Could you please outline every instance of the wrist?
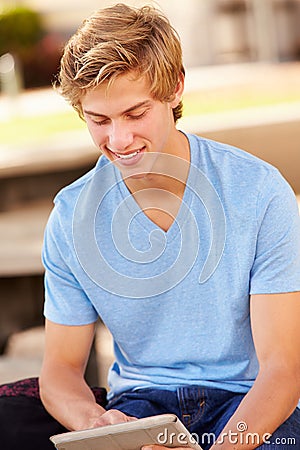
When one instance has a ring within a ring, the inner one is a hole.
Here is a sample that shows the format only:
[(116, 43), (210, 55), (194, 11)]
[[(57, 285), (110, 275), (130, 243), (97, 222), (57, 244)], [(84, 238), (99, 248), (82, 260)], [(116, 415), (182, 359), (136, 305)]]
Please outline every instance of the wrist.
[(78, 431), (81, 430), (94, 428), (98, 426), (97, 423), (98, 423), (100, 418), (106, 411), (104, 408), (97, 404), (90, 406), (86, 409), (86, 412), (83, 411), (80, 416), (75, 417), (75, 422), (73, 427), (72, 427), (74, 431)]

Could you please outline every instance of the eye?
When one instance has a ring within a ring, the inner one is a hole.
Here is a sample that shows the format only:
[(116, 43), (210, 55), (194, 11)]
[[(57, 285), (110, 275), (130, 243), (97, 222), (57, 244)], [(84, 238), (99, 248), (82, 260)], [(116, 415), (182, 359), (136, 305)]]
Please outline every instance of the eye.
[(129, 119), (136, 120), (140, 119), (145, 116), (145, 115), (147, 111), (143, 111), (142, 113), (138, 114), (130, 114), (126, 117)]
[(92, 123), (98, 126), (102, 126), (107, 124), (109, 123), (109, 119), (101, 120), (101, 121), (93, 119), (89, 119), (93, 122)]

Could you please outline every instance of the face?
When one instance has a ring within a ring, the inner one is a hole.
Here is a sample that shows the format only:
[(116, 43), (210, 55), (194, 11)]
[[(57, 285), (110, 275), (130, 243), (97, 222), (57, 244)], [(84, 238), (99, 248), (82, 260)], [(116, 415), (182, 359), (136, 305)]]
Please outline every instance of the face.
[(175, 95), (171, 102), (163, 102), (154, 99), (150, 93), (148, 83), (145, 77), (136, 78), (131, 72), (116, 78), (108, 89), (106, 82), (87, 92), (81, 102), (84, 116), (90, 133), (96, 145), (107, 158), (118, 167), (124, 177), (144, 177), (150, 174), (154, 167), (157, 159), (161, 153), (175, 154), (176, 150), (179, 132), (175, 126), (172, 109), (177, 106), (181, 98), (183, 87), (183, 80), (179, 81)]

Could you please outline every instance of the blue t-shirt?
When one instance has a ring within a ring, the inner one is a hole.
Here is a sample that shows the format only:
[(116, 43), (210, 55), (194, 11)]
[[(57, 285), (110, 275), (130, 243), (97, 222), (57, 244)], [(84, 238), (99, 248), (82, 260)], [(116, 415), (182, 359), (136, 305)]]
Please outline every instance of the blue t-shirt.
[(102, 155), (92, 171), (62, 190), (55, 198), (55, 204), (46, 229), (43, 252), (43, 261), (46, 269), (45, 282), (45, 316), (53, 322), (68, 325), (81, 325), (95, 322), (99, 315), (112, 334), (114, 340), (115, 360), (109, 372), (110, 397), (125, 391), (145, 387), (172, 389), (187, 384), (226, 389), (234, 392), (247, 393), (259, 371), (251, 331), (249, 306), (251, 294), (292, 292), (300, 290), (300, 222), (296, 200), (291, 188), (274, 167), (239, 149), (192, 135), (187, 135), (190, 143), (191, 164), (182, 204), (174, 222), (168, 231), (164, 232), (143, 213), (129, 192), (118, 170)]

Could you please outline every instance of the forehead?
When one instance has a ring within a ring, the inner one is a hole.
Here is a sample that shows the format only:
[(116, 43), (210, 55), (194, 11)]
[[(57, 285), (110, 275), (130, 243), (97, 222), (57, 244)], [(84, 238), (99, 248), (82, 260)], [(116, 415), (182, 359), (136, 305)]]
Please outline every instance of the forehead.
[(88, 110), (93, 111), (99, 114), (105, 114), (123, 111), (141, 102), (148, 100), (154, 100), (150, 90), (150, 85), (146, 76), (137, 76), (137, 74), (131, 72), (123, 75), (120, 75), (110, 82), (103, 82), (95, 88), (88, 90), (82, 98), (81, 103), (83, 110)]

